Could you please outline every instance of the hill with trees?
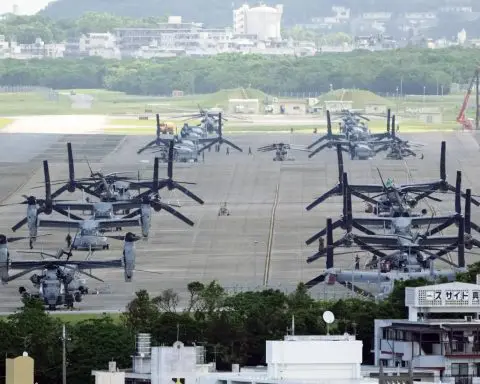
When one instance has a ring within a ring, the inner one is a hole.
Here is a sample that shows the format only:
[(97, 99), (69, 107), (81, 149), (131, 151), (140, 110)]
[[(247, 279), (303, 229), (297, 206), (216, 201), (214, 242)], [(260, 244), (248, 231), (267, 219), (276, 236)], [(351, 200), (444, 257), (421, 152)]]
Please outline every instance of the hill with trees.
[(378, 52), (362, 51), (334, 54), (326, 53), (311, 57), (278, 56), (227, 54), (199, 58), (183, 57), (146, 60), (106, 60), (95, 57), (80, 59), (10, 60), (0, 60), (0, 85), (25, 85), (44, 86), (56, 89), (87, 88), (100, 88), (140, 95), (171, 95), (173, 90), (181, 90), (188, 94), (211, 93), (221, 90), (241, 87), (258, 89), (270, 95), (321, 93), (334, 89), (361, 89), (382, 94), (393, 94), (399, 86), (405, 94), (424, 94), (437, 94), (442, 86), (444, 93), (448, 93), (451, 82), (464, 84), (469, 82), (480, 60), (480, 50), (456, 48), (443, 50), (411, 49)]
[[(46, 7), (41, 13), (57, 19), (70, 18), (75, 18), (89, 11), (106, 12), (121, 16), (136, 17), (148, 17), (152, 15), (164, 16), (175, 15), (182, 16), (185, 21), (202, 22), (209, 26), (232, 26), (232, 2), (235, 8), (243, 4), (243, 1), (205, 0), (185, 0), (176, 2), (155, 0), (144, 0), (140, 3), (136, 0), (84, 0), (80, 1), (72, 0), (57, 0)], [(446, 3), (446, 0), (371, 0), (367, 2), (355, 0), (277, 0), (265, 0), (264, 3), (268, 5), (274, 5), (278, 2), (284, 4), (284, 23), (287, 27), (297, 23), (309, 23), (313, 17), (331, 16), (331, 6), (345, 6), (350, 8), (354, 14), (372, 11), (385, 11), (397, 13), (406, 12), (417, 12), (434, 10)], [(480, 4), (472, 2), (473, 7), (480, 8)], [(259, 2), (249, 1), (252, 6)]]

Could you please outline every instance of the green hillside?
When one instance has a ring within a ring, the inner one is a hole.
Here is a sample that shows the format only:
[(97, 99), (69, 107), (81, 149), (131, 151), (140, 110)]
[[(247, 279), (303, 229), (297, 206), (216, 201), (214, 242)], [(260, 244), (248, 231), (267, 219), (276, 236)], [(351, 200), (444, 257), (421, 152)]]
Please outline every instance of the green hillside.
[(393, 106), (394, 103), (390, 100), (377, 95), (373, 92), (362, 90), (347, 90), (349, 89), (342, 90), (338, 89), (324, 94), (318, 97), (319, 103), (322, 103), (326, 101), (340, 100), (349, 101), (353, 101), (353, 109), (363, 109), (365, 105), (372, 104), (377, 104), (382, 105)]
[[(184, 0), (175, 2), (162, 0), (144, 0), (140, 2), (136, 0), (58, 0), (49, 4), (42, 13), (55, 18), (77, 18), (82, 14), (89, 11), (107, 12), (123, 16), (136, 17), (164, 16), (169, 15), (180, 15), (187, 21), (198, 21), (213, 26), (226, 26), (232, 24), (232, 7), (238, 7), (246, 1), (238, 0), (229, 1), (221, 0)], [(331, 16), (331, 6), (345, 6), (350, 8), (354, 14), (372, 11), (387, 11), (397, 13), (409, 11), (431, 11), (445, 4), (447, 0), (371, 0), (367, 1), (349, 0), (284, 0), (280, 1), (266, 0), (262, 2), (270, 6), (280, 3), (284, 5), (284, 15), (283, 20), (285, 25), (311, 22), (312, 17)], [(480, 2), (472, 2), (473, 7), (480, 8)], [(256, 5), (260, 1), (247, 1), (251, 5)]]

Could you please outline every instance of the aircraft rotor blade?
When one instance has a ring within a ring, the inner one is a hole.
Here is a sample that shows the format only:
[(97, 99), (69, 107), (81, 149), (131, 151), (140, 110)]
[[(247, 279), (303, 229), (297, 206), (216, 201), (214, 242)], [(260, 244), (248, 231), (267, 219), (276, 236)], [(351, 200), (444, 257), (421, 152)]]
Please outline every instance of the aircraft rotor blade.
[(187, 224), (191, 226), (194, 226), (194, 222), (189, 219), (178, 211), (166, 204), (159, 202), (152, 202), (153, 206), (164, 210), (168, 212), (174, 216), (178, 218)]

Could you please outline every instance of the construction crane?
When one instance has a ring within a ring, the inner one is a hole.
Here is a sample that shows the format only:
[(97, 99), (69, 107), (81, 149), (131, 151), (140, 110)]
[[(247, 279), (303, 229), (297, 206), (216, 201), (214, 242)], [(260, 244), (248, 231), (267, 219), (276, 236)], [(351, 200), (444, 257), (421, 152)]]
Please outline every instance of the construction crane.
[(476, 106), (475, 127), (476, 131), (480, 129), (480, 101), (479, 94), (480, 72), (480, 68), (477, 68), (471, 80), (466, 94), (463, 103), (456, 120), (462, 125), (463, 129), (472, 130), (473, 128), (472, 120), (467, 118), (465, 114), (472, 91), (475, 84), (476, 94)]

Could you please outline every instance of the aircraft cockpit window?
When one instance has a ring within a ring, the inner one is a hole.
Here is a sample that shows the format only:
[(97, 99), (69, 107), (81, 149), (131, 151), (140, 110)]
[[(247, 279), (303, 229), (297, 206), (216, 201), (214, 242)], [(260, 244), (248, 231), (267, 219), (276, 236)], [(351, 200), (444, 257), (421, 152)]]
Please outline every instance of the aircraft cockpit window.
[(96, 234), (96, 230), (94, 229), (82, 229), (81, 232), (81, 236), (95, 236)]

